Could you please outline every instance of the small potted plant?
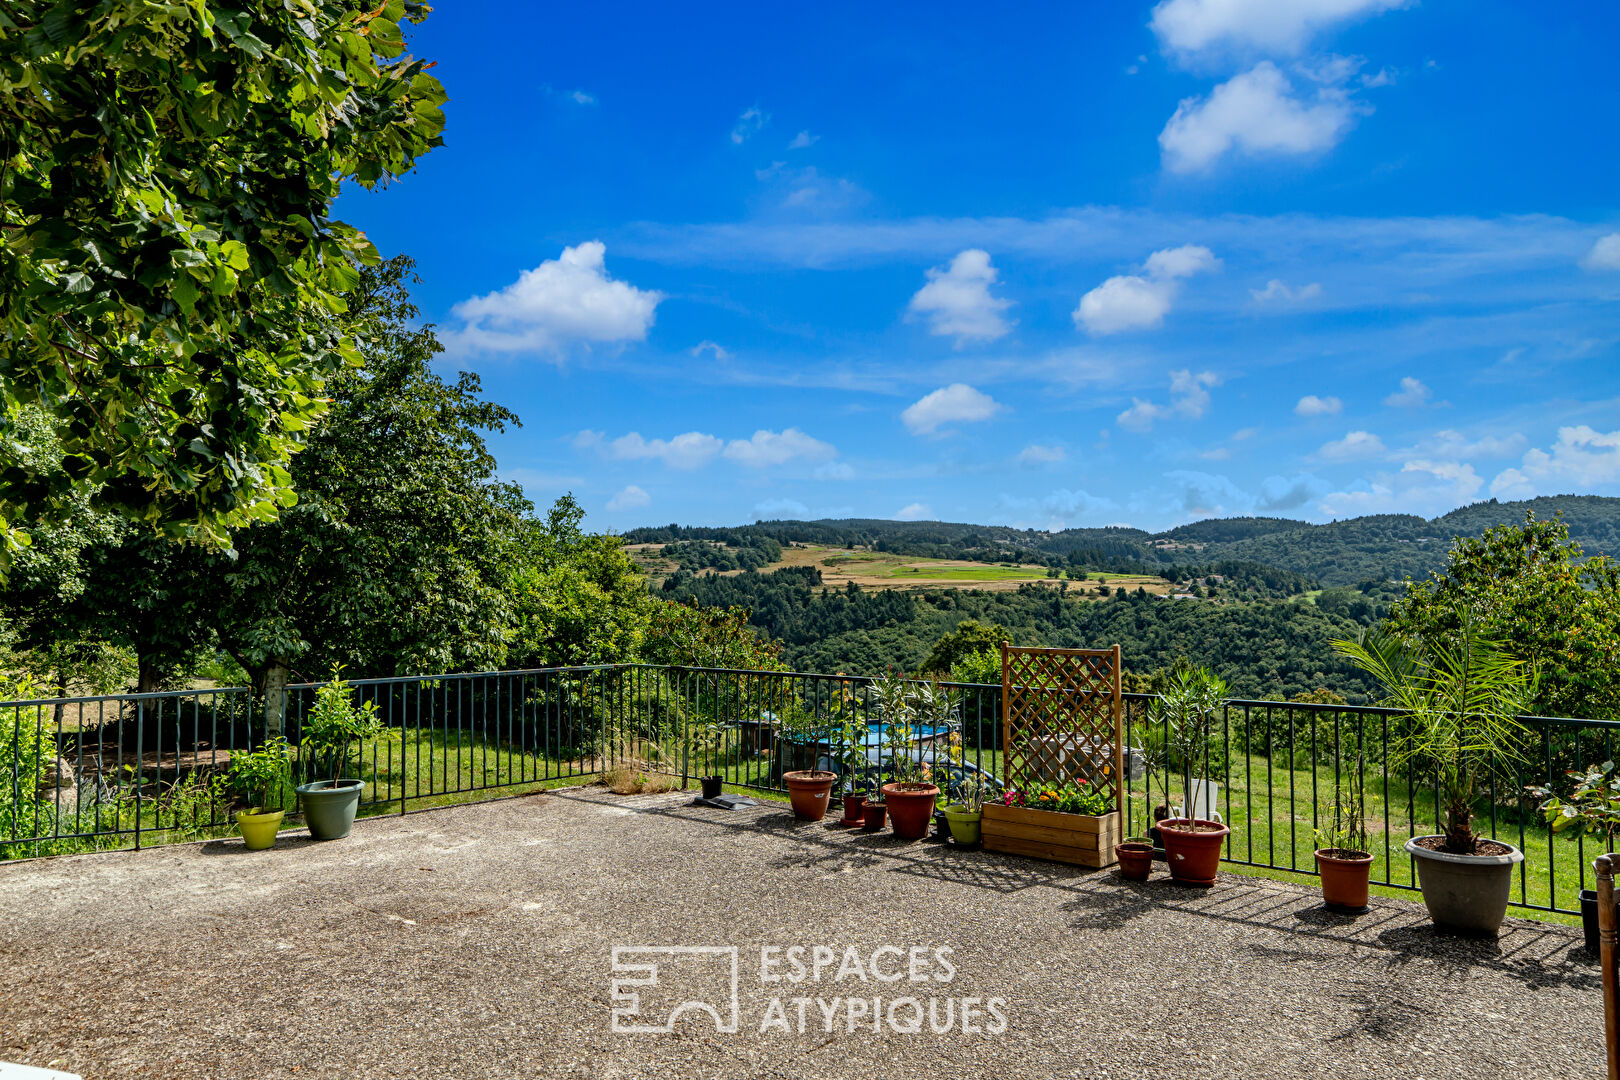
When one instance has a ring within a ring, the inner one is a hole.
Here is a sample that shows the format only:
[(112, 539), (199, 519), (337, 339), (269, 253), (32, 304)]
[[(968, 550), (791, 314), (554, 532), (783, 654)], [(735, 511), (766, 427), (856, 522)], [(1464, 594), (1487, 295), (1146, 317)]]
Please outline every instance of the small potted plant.
[(1173, 753), (1180, 767), (1187, 817), (1164, 819), (1157, 824), (1173, 879), (1181, 884), (1206, 887), (1213, 886), (1224, 843), (1230, 831), (1222, 822), (1190, 816), (1195, 812), (1194, 783), (1200, 757), (1207, 763), (1212, 722), (1226, 695), (1226, 683), (1207, 668), (1181, 662), (1170, 675), (1168, 687), (1155, 704), (1156, 718), (1165, 724)]
[(360, 779), (345, 779), (343, 775), (351, 748), (383, 735), (386, 730), (377, 714), (374, 700), (357, 707), (352, 701), (350, 688), (341, 677), (341, 666), (334, 665), (332, 679), (317, 690), (316, 703), (303, 725), (300, 749), (310, 751), (312, 768), (319, 767), (323, 757), (331, 771), (331, 779), (310, 781), (297, 788), (311, 836), (318, 840), (340, 839), (349, 835), (366, 784)]
[(1115, 846), (1115, 854), (1119, 864), (1119, 874), (1124, 880), (1145, 881), (1149, 877), (1155, 850), (1155, 845), (1150, 837), (1140, 836), (1127, 837)]
[(1474, 798), (1488, 777), (1511, 773), (1522, 757), (1516, 749), (1531, 733), (1517, 718), (1529, 711), (1537, 682), (1532, 668), (1483, 635), (1466, 613), (1461, 613), (1460, 629), (1450, 640), (1417, 646), (1373, 630), (1357, 641), (1335, 641), (1334, 649), (1381, 682), (1390, 705), (1401, 712), (1408, 735), (1390, 755), (1390, 769), (1412, 765), (1437, 778), (1442, 833), (1413, 837), (1403, 846), (1416, 862), (1424, 902), (1435, 924), (1466, 932), (1495, 936), (1506, 913), (1515, 866), (1523, 861), (1523, 854), (1509, 843), (1477, 836), (1471, 828)]
[(973, 774), (964, 777), (951, 786), (951, 801), (943, 810), (952, 839), (956, 844), (964, 846), (978, 845), (981, 841), (982, 809), (987, 793), (987, 786), (983, 777)]
[(215, 791), (232, 804), (239, 802), (246, 805), (235, 815), (246, 849), (265, 850), (275, 845), (284, 814), (282, 809), (272, 809), (272, 802), (278, 801), (290, 751), (285, 737), (277, 736), (268, 740), (257, 750), (233, 752), (226, 772), (214, 780)]
[[(1567, 775), (1573, 782), (1573, 789), (1566, 800), (1561, 798), (1548, 786), (1535, 786), (1528, 789), (1531, 796), (1542, 800), (1539, 807), (1553, 833), (1572, 839), (1583, 836), (1593, 836), (1601, 841), (1601, 853), (1613, 852), (1620, 829), (1620, 777), (1615, 762), (1611, 760), (1584, 770), (1570, 770)], [(1597, 955), (1599, 949), (1598, 906), (1596, 889), (1580, 889), (1579, 895), (1586, 949), (1590, 955)]]
[(878, 786), (874, 785), (863, 800), (863, 830), (870, 832), (875, 832), (883, 829), (886, 822), (887, 809), (882, 789)]
[(830, 749), (832, 760), (839, 777), (838, 785), (842, 788), (843, 825), (858, 826), (864, 822), (865, 793), (862, 789), (860, 777), (867, 762), (867, 748), (863, 740), (865, 726), (858, 723), (853, 714), (847, 712), (832, 739)]
[(1326, 830), (1318, 829), (1315, 834), (1318, 846), (1315, 856), (1322, 885), (1324, 904), (1331, 909), (1353, 912), (1365, 911), (1368, 903), (1370, 870), (1373, 859), (1370, 853), (1370, 841), (1365, 825), (1364, 756), (1358, 752), (1345, 780), (1344, 794), (1334, 808), (1334, 828)]

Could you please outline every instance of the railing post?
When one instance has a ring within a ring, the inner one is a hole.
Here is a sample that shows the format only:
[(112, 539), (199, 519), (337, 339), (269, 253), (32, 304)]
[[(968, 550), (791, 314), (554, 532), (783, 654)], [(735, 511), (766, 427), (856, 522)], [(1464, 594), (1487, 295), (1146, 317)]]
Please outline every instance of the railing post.
[(1614, 889), (1615, 855), (1605, 853), (1594, 861), (1596, 884), (1607, 1063), (1608, 1080), (1620, 1080), (1620, 999), (1620, 982), (1617, 978), (1616, 955), (1617, 934)]

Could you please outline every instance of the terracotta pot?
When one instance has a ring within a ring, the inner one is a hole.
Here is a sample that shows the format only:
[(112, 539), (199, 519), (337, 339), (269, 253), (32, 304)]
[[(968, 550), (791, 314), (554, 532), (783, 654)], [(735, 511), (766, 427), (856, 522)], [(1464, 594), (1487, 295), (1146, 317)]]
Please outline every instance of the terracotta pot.
[(865, 831), (877, 831), (882, 829), (886, 822), (887, 809), (884, 803), (867, 801), (863, 805), (863, 827)]
[(850, 794), (842, 798), (844, 813), (842, 823), (846, 825), (855, 826), (863, 824), (865, 796)]
[(936, 785), (929, 783), (892, 783), (883, 785), (882, 790), (888, 807), (894, 834), (901, 839), (916, 840), (926, 837), (939, 791)]
[(1517, 848), (1500, 841), (1508, 852), (1500, 855), (1460, 855), (1434, 850), (1419, 844), (1418, 840), (1435, 840), (1439, 837), (1429, 836), (1410, 839), (1403, 847), (1416, 861), (1423, 900), (1435, 924), (1468, 933), (1495, 936), (1505, 915), (1510, 896), (1515, 868), (1525, 858)]
[[(1166, 851), (1167, 861), (1174, 880), (1182, 884), (1209, 888), (1214, 884), (1223, 845), (1230, 831), (1225, 825), (1206, 819), (1167, 818), (1159, 823), (1159, 831)], [(1189, 824), (1207, 827), (1204, 831), (1189, 831), (1180, 827)]]
[(1370, 868), (1373, 856), (1360, 852), (1348, 852), (1343, 849), (1317, 849), (1315, 853), (1326, 907), (1349, 911), (1364, 911), (1368, 904)]
[(783, 780), (789, 791), (792, 810), (796, 817), (809, 821), (819, 821), (824, 817), (829, 803), (831, 789), (837, 778), (831, 771), (803, 770), (783, 773)]
[(1152, 865), (1154, 849), (1152, 843), (1125, 842), (1116, 845), (1114, 850), (1118, 860), (1120, 876), (1126, 880), (1143, 881), (1148, 879)]

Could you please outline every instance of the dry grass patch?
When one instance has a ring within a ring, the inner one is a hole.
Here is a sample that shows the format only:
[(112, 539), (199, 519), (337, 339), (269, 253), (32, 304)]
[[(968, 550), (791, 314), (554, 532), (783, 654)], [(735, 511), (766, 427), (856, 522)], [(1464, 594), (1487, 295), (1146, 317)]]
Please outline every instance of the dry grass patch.
[(619, 795), (656, 794), (674, 790), (679, 786), (674, 779), (666, 775), (650, 772), (627, 765), (618, 765), (602, 773), (600, 783)]

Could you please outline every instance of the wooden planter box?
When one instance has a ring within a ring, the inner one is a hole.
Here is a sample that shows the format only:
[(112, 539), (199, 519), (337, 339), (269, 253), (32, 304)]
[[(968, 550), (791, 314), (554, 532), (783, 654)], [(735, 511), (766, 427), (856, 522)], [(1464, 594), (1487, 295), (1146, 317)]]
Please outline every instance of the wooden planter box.
[(1095, 816), (1064, 813), (986, 803), (983, 807), (981, 826), (983, 849), (1093, 867), (1106, 867), (1116, 863), (1114, 848), (1121, 838), (1118, 812)]

